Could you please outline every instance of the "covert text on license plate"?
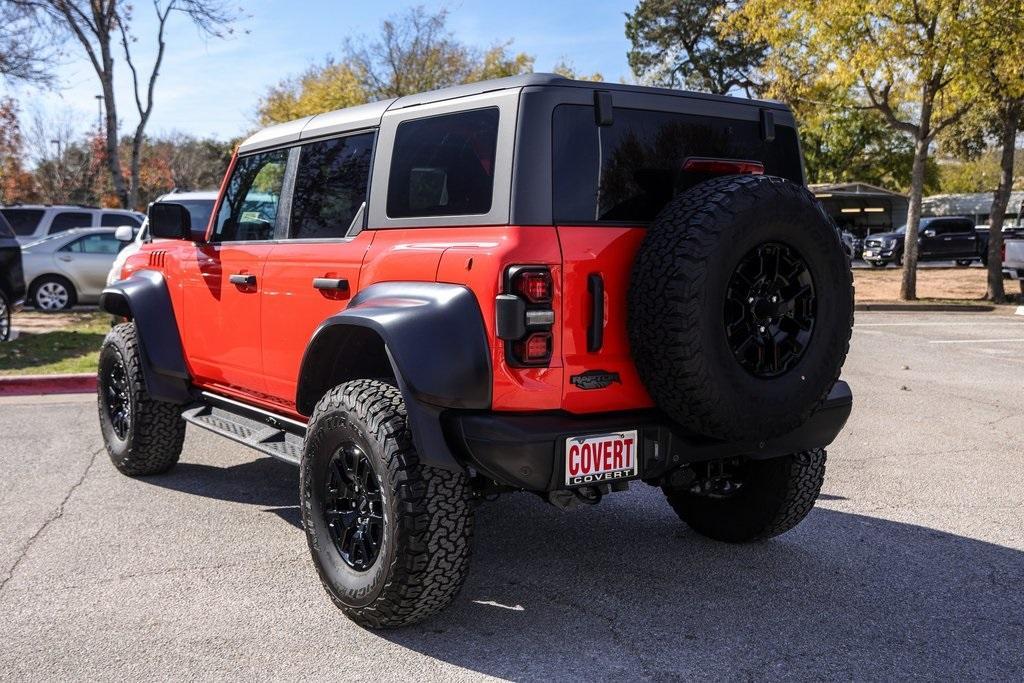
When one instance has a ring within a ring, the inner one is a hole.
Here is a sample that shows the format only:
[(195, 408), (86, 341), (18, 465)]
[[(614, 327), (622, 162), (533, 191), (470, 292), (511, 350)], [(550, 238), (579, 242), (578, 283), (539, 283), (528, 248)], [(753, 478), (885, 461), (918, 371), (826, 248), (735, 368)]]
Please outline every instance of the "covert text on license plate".
[(637, 447), (637, 429), (627, 431), (568, 438), (565, 445), (565, 485), (574, 486), (607, 482), (638, 476)]

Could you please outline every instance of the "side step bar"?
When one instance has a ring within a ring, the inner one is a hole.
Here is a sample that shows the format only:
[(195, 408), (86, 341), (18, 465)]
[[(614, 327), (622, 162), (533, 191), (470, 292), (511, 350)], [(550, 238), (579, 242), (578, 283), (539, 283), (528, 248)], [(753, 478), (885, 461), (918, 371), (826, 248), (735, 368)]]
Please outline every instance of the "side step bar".
[(255, 449), (265, 454), (296, 466), (300, 463), (306, 427), (304, 423), (207, 392), (201, 392), (202, 401), (183, 410), (182, 417), (188, 422)]

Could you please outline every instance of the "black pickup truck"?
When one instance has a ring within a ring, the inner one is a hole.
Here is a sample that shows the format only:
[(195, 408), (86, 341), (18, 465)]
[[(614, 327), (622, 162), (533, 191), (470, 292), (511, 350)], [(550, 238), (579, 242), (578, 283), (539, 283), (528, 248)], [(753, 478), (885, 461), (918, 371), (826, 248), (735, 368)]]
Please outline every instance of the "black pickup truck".
[(11, 333), (11, 321), (13, 309), (25, 298), (25, 285), (22, 267), (20, 246), (16, 239), (13, 231), (4, 217), (0, 214), (0, 342), (7, 341)]
[[(987, 236), (983, 237), (977, 232), (972, 219), (959, 217), (929, 217), (920, 219), (918, 261), (955, 261), (959, 265), (965, 266), (976, 260), (986, 261)], [(865, 238), (863, 256), (864, 260), (873, 266), (883, 267), (890, 263), (902, 265), (904, 249), (905, 225), (892, 232), (874, 234)]]

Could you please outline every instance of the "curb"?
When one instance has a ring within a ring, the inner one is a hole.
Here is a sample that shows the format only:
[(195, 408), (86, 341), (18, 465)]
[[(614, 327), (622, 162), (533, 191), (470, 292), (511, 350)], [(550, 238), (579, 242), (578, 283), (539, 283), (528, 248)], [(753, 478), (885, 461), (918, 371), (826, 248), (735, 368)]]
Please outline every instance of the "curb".
[(990, 312), (996, 310), (996, 306), (989, 304), (954, 304), (932, 303), (917, 304), (911, 303), (855, 303), (855, 310), (863, 311), (924, 312)]
[(0, 377), (0, 396), (16, 396), (81, 393), (91, 393), (96, 391), (96, 374), (56, 374), (54, 375), (38, 375), (4, 376)]
[(1018, 306), (1016, 310), (1015, 311), (1015, 315), (1020, 315), (1024, 316), (1024, 306)]

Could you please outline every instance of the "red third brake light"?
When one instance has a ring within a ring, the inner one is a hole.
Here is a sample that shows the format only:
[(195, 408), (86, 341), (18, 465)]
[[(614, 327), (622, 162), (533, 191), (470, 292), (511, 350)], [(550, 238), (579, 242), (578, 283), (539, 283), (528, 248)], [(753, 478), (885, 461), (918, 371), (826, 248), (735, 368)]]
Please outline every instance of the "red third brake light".
[(763, 175), (765, 171), (763, 164), (756, 161), (736, 160), (730, 159), (689, 157), (683, 162), (682, 171), (696, 172), (717, 175), (744, 174)]
[(532, 303), (546, 303), (552, 300), (552, 281), (550, 272), (546, 270), (525, 270), (516, 274), (513, 284), (514, 291)]

